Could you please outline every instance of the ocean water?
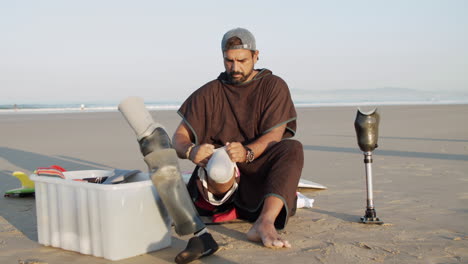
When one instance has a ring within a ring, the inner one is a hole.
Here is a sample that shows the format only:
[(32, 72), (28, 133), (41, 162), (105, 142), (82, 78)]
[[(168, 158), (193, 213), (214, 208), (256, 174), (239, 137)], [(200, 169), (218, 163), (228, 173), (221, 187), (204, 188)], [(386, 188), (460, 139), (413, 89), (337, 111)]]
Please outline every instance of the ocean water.
[[(295, 106), (299, 108), (304, 107), (350, 106), (370, 106), (393, 105), (426, 105), (449, 104), (468, 104), (468, 91), (458, 91), (454, 92), (440, 91), (421, 91), (409, 89), (397, 88), (382, 88), (380, 89), (346, 90), (320, 91), (313, 91), (296, 89), (291, 90), (291, 95)], [(0, 114), (13, 113), (69, 113), (92, 112), (113, 112), (117, 111), (118, 102), (110, 103), (78, 103), (64, 103), (56, 104), (52, 103), (44, 104), (39, 103), (19, 104), (0, 104)], [(184, 101), (157, 101), (145, 100), (146, 107), (150, 110), (177, 110)]]
[[(83, 104), (75, 103), (65, 103), (55, 104), (51, 103), (47, 104), (41, 104), (6, 104), (0, 105), (0, 114), (5, 113), (45, 113), (43, 114), (52, 113), (74, 113), (83, 112), (114, 112), (118, 111), (117, 107), (119, 103), (81, 103)], [(146, 102), (145, 104), (148, 109), (153, 110), (175, 110), (180, 107), (181, 103), (177, 102), (167, 103), (169, 102)]]

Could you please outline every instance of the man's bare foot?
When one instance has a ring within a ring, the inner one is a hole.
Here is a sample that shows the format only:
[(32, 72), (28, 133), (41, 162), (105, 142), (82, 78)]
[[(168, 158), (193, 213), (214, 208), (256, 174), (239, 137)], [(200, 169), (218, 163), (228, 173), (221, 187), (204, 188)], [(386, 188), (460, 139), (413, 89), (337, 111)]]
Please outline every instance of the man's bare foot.
[(290, 248), (291, 244), (286, 240), (282, 239), (278, 234), (275, 227), (273, 222), (263, 221), (262, 222), (259, 218), (247, 233), (247, 238), (251, 241), (258, 242), (262, 242), (265, 247), (272, 248)]

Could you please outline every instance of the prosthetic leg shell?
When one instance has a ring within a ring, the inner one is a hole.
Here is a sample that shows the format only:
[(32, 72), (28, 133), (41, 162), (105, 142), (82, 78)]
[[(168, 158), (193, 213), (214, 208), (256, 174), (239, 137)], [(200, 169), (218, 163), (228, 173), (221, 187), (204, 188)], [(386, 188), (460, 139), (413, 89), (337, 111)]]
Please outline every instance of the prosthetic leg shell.
[(377, 148), (378, 135), (380, 116), (376, 109), (365, 113), (358, 109), (354, 125), (356, 130), (357, 140), (359, 146), (362, 151), (366, 152), (370, 152)]
[(178, 235), (185, 235), (192, 234), (205, 227), (194, 206), (181, 175), (178, 166), (178, 159), (174, 149), (163, 149), (151, 153), (145, 156), (145, 161), (148, 165), (153, 183), (156, 187), (163, 202), (173, 220), (175, 226), (175, 230)]

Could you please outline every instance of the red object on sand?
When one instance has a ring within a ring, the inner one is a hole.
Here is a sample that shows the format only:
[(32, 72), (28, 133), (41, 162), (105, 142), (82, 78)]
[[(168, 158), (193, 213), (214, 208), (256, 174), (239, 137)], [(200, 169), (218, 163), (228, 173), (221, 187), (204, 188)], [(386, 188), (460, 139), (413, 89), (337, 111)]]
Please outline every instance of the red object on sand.
[(215, 213), (212, 217), (212, 221), (215, 223), (224, 222), (234, 220), (238, 218), (237, 211), (235, 207), (234, 207), (227, 212), (216, 214)]
[[(237, 212), (235, 207), (234, 207), (229, 210), (229, 211), (215, 214), (214, 213), (212, 217), (212, 221), (213, 223), (217, 223), (224, 222), (234, 220), (238, 218)], [(204, 210), (209, 211), (214, 211), (217, 207), (209, 203), (204, 199), (200, 196), (197, 201), (195, 203), (196, 206)]]

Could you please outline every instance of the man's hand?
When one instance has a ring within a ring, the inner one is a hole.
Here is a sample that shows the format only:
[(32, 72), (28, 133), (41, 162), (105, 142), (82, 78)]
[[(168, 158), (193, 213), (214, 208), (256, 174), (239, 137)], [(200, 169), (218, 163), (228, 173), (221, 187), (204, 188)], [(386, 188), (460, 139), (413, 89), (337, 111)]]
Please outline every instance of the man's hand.
[(205, 167), (207, 164), (214, 151), (214, 145), (210, 144), (204, 144), (193, 147), (188, 158), (194, 163), (201, 167)]
[(242, 144), (238, 142), (236, 142), (228, 143), (230, 142), (226, 143), (226, 151), (233, 162), (237, 162), (242, 163), (246, 161), (246, 150)]

